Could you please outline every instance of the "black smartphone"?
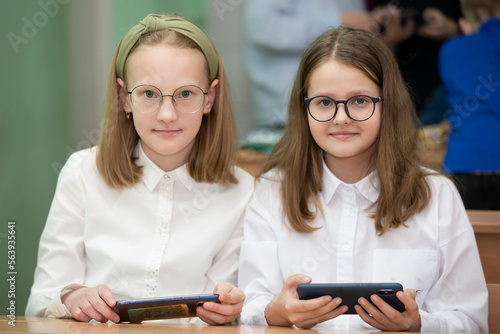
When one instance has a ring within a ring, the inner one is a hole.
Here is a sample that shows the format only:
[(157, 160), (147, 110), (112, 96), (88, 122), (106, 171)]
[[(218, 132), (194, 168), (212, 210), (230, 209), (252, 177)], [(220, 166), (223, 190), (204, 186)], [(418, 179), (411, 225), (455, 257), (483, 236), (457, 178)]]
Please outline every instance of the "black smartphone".
[(403, 290), (401, 283), (312, 283), (310, 284), (299, 284), (297, 288), (299, 299), (314, 299), (325, 295), (329, 295), (333, 298), (338, 297), (342, 298), (342, 303), (338, 306), (347, 305), (349, 309), (343, 314), (356, 314), (354, 307), (358, 302), (359, 297), (363, 297), (373, 304), (370, 298), (371, 295), (376, 294), (392, 307), (402, 313), (405, 309), (404, 304), (397, 298), (396, 293)]
[(164, 297), (144, 299), (125, 300), (121, 300), (116, 303), (114, 310), (120, 317), (120, 322), (136, 322), (148, 320), (164, 319), (177, 318), (196, 317), (196, 307), (206, 302), (220, 302), (217, 293), (210, 295), (196, 295), (184, 296)]

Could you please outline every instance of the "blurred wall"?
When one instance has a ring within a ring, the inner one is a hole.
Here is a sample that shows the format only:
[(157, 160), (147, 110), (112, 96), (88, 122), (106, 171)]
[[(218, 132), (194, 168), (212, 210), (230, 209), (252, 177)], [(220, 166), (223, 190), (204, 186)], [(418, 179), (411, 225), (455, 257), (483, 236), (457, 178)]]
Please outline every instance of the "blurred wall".
[[(5, 0), (0, 2), (0, 149), (2, 161), (0, 167), (0, 314), (8, 314), (7, 306), (14, 300), (16, 315), (23, 315), (32, 280), (39, 237), (43, 228), (52, 197), (61, 163), (64, 163), (66, 155), (65, 146), (71, 143), (70, 83), (68, 41), (68, 5), (62, 5), (56, 2), (49, 6), (41, 5), (36, 1)], [(8, 269), (8, 222), (15, 222), (15, 266)], [(12, 277), (14, 285), (9, 284), (7, 279)]]
[[(1, 0), (0, 6), (0, 150), (2, 161), (0, 168), (0, 269), (0, 314), (7, 314), (12, 299), (15, 303), (15, 314), (23, 316), (33, 278), (40, 235), (43, 229), (53, 196), (59, 172), (70, 154), (97, 143), (111, 58), (120, 39), (126, 31), (149, 13), (171, 12), (186, 16), (200, 25), (213, 40), (221, 55), (229, 77), (240, 135), (244, 136), (253, 125), (253, 119), (249, 112), (250, 92), (243, 59), (242, 1), (225, 0)], [(8, 269), (9, 222), (15, 222), (15, 267)], [(7, 281), (13, 275), (15, 286)], [(13, 288), (15, 296), (8, 294)]]

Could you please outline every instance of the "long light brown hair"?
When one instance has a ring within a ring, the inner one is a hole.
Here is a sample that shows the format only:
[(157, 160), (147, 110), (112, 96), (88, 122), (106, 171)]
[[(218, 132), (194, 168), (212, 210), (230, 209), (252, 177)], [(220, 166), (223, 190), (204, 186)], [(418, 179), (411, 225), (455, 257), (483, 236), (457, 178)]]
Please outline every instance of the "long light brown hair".
[[(321, 148), (316, 144), (309, 130), (307, 111), (304, 100), (308, 87), (309, 76), (316, 67), (328, 59), (332, 59), (359, 70), (376, 83), (382, 90), (383, 102), (379, 134), (374, 144), (374, 152), (371, 163), (373, 168), (377, 170), (380, 181), (380, 191), (374, 216), (375, 228), (380, 235), (392, 227), (398, 227), (414, 214), (424, 209), (430, 199), (430, 190), (421, 167), (417, 130), (417, 118), (407, 87), (403, 81), (393, 53), (383, 42), (371, 33), (361, 30), (346, 28), (338, 28), (324, 33), (313, 42), (305, 52), (299, 67), (290, 98), (288, 122), (282, 138), (275, 147), (265, 165), (260, 176), (271, 169), (276, 168), (282, 171), (281, 192), (284, 212), (291, 227), (298, 232), (309, 233), (316, 230), (308, 224), (322, 210), (317, 196), (322, 190), (323, 156)], [(311, 210), (311, 200), (315, 209)]]
[[(223, 65), (218, 54), (219, 61), (217, 78), (219, 83), (213, 106), (209, 115), (204, 116), (198, 133), (188, 159), (188, 170), (191, 176), (198, 182), (218, 183), (224, 185), (238, 182), (233, 173), (233, 167), (235, 163), (237, 144), (235, 123), (230, 102), (229, 90)], [(120, 189), (132, 186), (137, 183), (142, 175), (142, 167), (135, 164), (134, 152), (139, 140), (139, 136), (131, 119), (127, 119), (122, 105), (119, 100), (116, 70), (116, 58), (120, 45), (118, 45), (114, 55), (109, 76), (104, 115), (97, 153), (97, 168), (107, 185), (113, 188)], [(163, 43), (174, 47), (196, 49), (202, 52), (199, 46), (186, 36), (167, 29), (153, 32), (141, 36), (130, 52), (129, 56), (142, 45), (155, 45)], [(210, 83), (208, 64), (206, 64), (207, 81)]]

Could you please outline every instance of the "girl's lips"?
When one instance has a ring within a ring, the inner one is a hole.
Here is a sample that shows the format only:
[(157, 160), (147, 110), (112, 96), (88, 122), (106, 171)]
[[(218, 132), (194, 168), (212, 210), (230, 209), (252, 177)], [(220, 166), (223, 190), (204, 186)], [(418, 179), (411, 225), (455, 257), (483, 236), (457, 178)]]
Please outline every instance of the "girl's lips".
[(331, 136), (337, 139), (344, 140), (349, 139), (357, 135), (357, 133), (341, 131), (339, 131), (331, 134)]
[(181, 132), (181, 130), (179, 129), (174, 130), (172, 129), (159, 129), (161, 130), (154, 129), (153, 132), (159, 135), (166, 137), (170, 137), (175, 135)]

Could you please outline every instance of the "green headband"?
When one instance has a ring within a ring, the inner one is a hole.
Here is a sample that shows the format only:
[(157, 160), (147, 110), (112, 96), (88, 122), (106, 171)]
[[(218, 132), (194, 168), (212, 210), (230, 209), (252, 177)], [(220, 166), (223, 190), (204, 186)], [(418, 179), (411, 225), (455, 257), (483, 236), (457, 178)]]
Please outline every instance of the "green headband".
[(124, 78), (124, 69), (126, 60), (132, 48), (141, 36), (148, 33), (167, 29), (174, 31), (187, 37), (194, 41), (201, 49), (207, 61), (209, 68), (211, 81), (216, 78), (218, 70), (218, 57), (214, 47), (206, 34), (198, 27), (194, 24), (181, 17), (170, 17), (154, 14), (150, 14), (136, 25), (129, 30), (122, 39), (116, 59), (116, 73), (118, 77)]

